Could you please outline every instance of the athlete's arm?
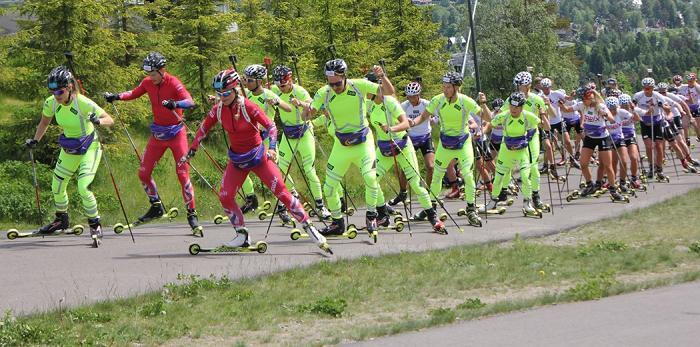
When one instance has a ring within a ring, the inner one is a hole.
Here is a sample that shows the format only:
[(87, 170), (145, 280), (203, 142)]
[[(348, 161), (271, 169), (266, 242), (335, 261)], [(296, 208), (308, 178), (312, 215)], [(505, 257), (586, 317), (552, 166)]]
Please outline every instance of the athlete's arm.
[(141, 82), (136, 88), (130, 91), (123, 92), (119, 94), (119, 100), (123, 100), (124, 101), (128, 100), (132, 100), (140, 97), (146, 93), (147, 92), (144, 83), (147, 80), (145, 79), (141, 81)]
[(99, 124), (100, 126), (109, 127), (113, 126), (114, 122), (113, 118), (108, 114), (108, 113), (104, 112), (102, 114), (98, 116), (99, 120), (100, 120)]
[(277, 129), (274, 122), (269, 118), (265, 114), (263, 110), (256, 104), (246, 99), (245, 102), (245, 106), (248, 113), (251, 117), (251, 121), (255, 124), (256, 123), (263, 127), (267, 131), (269, 140), (269, 148), (268, 152), (272, 152), (271, 159), (275, 159), (276, 155), (277, 141)]
[(34, 137), (35, 141), (40, 141), (43, 137), (52, 121), (53, 117), (42, 116), (40, 122), (37, 127)]
[(483, 120), (489, 123), (492, 119), (492, 113), (487, 104), (487, 99), (484, 93), (483, 92), (479, 92), (478, 99), (478, 104), (480, 105), (481, 109), (480, 115)]
[(392, 126), (387, 129), (391, 132), (400, 132), (406, 130), (410, 128), (409, 123), (408, 117), (403, 113), (398, 116), (399, 123), (396, 124)]
[[(209, 113), (205, 118), (200, 127), (195, 135), (194, 139), (191, 146), (192, 149), (197, 150), (201, 141), (206, 137), (212, 126), (218, 122), (217, 113), (218, 104), (211, 109)], [(226, 133), (224, 136), (228, 136)]]
[[(375, 65), (373, 68), (373, 71), (377, 77), (381, 80), (380, 86), (382, 89), (382, 95), (394, 95), (396, 92), (394, 87), (388, 77), (380, 66)], [(379, 93), (374, 93), (377, 94)]]

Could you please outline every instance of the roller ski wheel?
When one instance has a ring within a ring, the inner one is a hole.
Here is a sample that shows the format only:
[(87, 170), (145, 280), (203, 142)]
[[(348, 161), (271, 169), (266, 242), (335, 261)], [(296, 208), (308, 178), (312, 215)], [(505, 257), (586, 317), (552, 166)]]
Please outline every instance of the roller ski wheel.
[(571, 202), (580, 198), (580, 192), (577, 190), (575, 190), (566, 196), (566, 200), (567, 202)]
[(443, 214), (440, 214), (439, 219), (442, 223), (443, 222), (447, 221), (448, 217), (449, 216), (445, 213), (441, 213)]
[(582, 189), (584, 189), (586, 186), (586, 182), (582, 181), (579, 184), (579, 188)]
[(536, 209), (532, 210), (528, 210), (524, 208), (522, 208), (522, 210), (524, 217), (536, 218), (541, 219), (543, 218), (543, 212), (540, 210)]
[(668, 176), (663, 175), (659, 175), (655, 176), (656, 183), (670, 183), (670, 179)]
[(198, 227), (192, 229), (192, 236), (197, 237), (203, 238), (204, 237), (203, 228), (202, 226), (198, 226)]
[(268, 199), (261, 204), (260, 208), (265, 211), (268, 211), (272, 206), (271, 202)]
[(219, 225), (223, 223), (223, 222), (228, 220), (229, 218), (225, 216), (220, 215), (216, 215), (213, 220), (214, 224)]
[(631, 202), (629, 197), (624, 195), (622, 195), (618, 198), (611, 196), (610, 195), (611, 202), (616, 203), (629, 203)]
[(508, 198), (504, 201), (499, 201), (497, 204), (498, 206), (503, 207), (508, 207), (513, 205), (514, 203), (514, 199), (512, 198)]
[[(506, 210), (506, 208), (501, 206), (496, 207), (498, 208), (486, 210), (484, 212), (484, 205), (477, 205), (477, 209), (479, 213), (480, 214), (497, 215), (501, 215), (505, 214)], [(466, 210), (462, 209), (461, 209), (457, 212), (458, 216), (466, 216)]]
[(264, 241), (258, 241), (253, 245), (245, 247), (237, 247), (221, 246), (209, 249), (203, 248), (198, 244), (191, 244), (189, 247), (189, 253), (192, 255), (196, 255), (200, 253), (239, 253), (256, 252), (262, 254), (266, 252), (268, 248), (268, 244)]
[(551, 207), (550, 205), (545, 203), (546, 204), (542, 204), (539, 206), (535, 208), (539, 211), (540, 211), (541, 215), (543, 213), (547, 213), (551, 212)]
[(7, 231), (6, 237), (10, 240), (14, 240), (20, 238), (25, 238), (40, 237), (49, 236), (70, 235), (74, 235), (78, 236), (83, 234), (85, 228), (81, 225), (76, 225), (69, 229), (58, 230), (51, 232), (46, 233), (42, 233), (38, 231), (26, 232), (21, 232), (16, 229), (11, 229)]
[(258, 219), (262, 221), (266, 220), (266, 219), (271, 217), (274, 214), (270, 213), (269, 213), (263, 210), (258, 213)]
[(355, 209), (352, 207), (348, 208), (343, 212), (348, 216), (353, 216), (355, 212)]
[(402, 215), (398, 214), (400, 215), (396, 215), (393, 219), (393, 221), (396, 225), (396, 223), (403, 222), (401, 223), (405, 222), (405, 221)]
[(167, 218), (171, 219), (170, 220), (174, 219), (179, 215), (179, 211), (178, 208), (174, 207), (168, 210), (166, 214)]
[(552, 174), (550, 173), (549, 175), (552, 180), (559, 181), (563, 183), (565, 183), (567, 180), (565, 176), (561, 176)]

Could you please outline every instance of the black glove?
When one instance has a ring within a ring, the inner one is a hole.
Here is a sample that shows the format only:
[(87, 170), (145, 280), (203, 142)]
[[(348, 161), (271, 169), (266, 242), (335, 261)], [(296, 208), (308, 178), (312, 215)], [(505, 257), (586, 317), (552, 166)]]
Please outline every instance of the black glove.
[(95, 113), (91, 113), (90, 112), (89, 117), (90, 122), (94, 124), (95, 125), (100, 125), (100, 119)]
[(38, 141), (32, 138), (33, 139), (26, 139), (25, 144), (26, 147), (30, 149), (33, 149), (37, 147)]
[(119, 94), (115, 94), (107, 92), (105, 94), (104, 92), (104, 97), (107, 102), (111, 103), (116, 100), (120, 100), (120, 98)]
[(191, 158), (195, 156), (196, 152), (196, 150), (192, 148), (190, 148), (185, 156), (183, 156), (180, 160), (178, 164), (178, 166), (180, 166), (187, 162)]
[(171, 99), (167, 100), (162, 101), (162, 106), (170, 110), (174, 110), (176, 107), (177, 106), (175, 101)]

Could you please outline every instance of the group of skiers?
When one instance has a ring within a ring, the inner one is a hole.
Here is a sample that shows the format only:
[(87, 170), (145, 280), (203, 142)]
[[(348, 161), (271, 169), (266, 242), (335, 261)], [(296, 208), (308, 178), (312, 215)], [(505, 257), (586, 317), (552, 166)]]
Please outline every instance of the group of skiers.
[[(428, 221), (436, 233), (448, 233), (443, 218), (437, 217), (445, 185), (453, 189), (445, 198), (462, 198), (467, 204), (462, 212), (471, 226), (481, 226), (480, 214), (503, 213), (505, 206), (513, 203), (508, 194), (523, 194), (523, 215), (539, 217), (551, 208), (540, 196), (540, 173), (559, 184), (566, 180), (572, 168), (581, 169), (584, 179), (580, 188), (569, 195), (567, 200), (599, 195), (606, 188), (613, 202), (627, 202), (632, 191), (645, 189), (646, 177), (667, 181), (662, 169), (668, 143), (686, 172), (697, 172), (699, 163), (690, 156), (689, 125), (700, 131), (700, 86), (695, 75), (673, 77), (673, 86), (646, 78), (642, 80), (643, 90), (630, 95), (620, 90), (612, 77), (600, 91), (594, 82), (569, 92), (554, 89), (552, 80), (523, 71), (514, 76), (515, 91), (504, 100), (497, 98), (489, 103), (486, 95), (480, 92), (475, 100), (459, 92), (463, 76), (451, 71), (442, 76), (442, 92), (429, 100), (423, 99), (420, 77), (403, 88), (407, 100), (400, 102), (396, 90), (382, 66), (374, 66), (364, 78), (348, 78), (348, 67), (344, 59), (331, 59), (323, 66), (327, 82), (312, 95), (294, 80), (297, 72), (282, 64), (270, 71), (275, 85), (267, 89), (268, 67), (256, 64), (245, 67), (241, 76), (234, 68), (221, 71), (213, 78), (214, 104), (189, 144), (183, 110), (196, 106), (184, 85), (166, 70), (167, 59), (159, 52), (150, 52), (141, 65), (147, 76), (131, 91), (104, 94), (106, 102), (134, 100), (148, 93), (153, 115), (150, 137), (142, 155), (138, 175), (151, 204), (149, 210), (137, 220), (140, 224), (162, 217), (166, 212), (151, 172), (168, 148), (177, 162), (176, 170), (191, 229), (200, 231), (189, 163), (212, 128), (219, 122), (227, 135), (228, 158), (218, 194), (224, 212), (236, 232), (234, 238), (220, 247), (234, 251), (249, 248), (253, 243), (243, 215), (260, 208), (249, 173), (253, 172), (281, 203), (274, 211), (285, 225), (298, 221), (308, 236), (324, 251), (331, 253), (326, 237), (346, 236), (349, 227), (343, 217), (348, 211), (344, 178), (351, 165), (357, 166), (364, 182), (367, 231), (375, 240), (379, 229), (391, 227), (395, 206), (415, 196), (422, 210), (408, 217), (413, 221)], [(33, 149), (42, 138), (53, 117), (64, 131), (59, 140), (61, 150), (52, 181), (56, 220), (34, 232), (39, 235), (50, 235), (69, 228), (66, 183), (77, 174), (78, 188), (93, 238), (102, 239), (101, 225), (95, 197), (89, 189), (103, 153), (96, 127), (113, 125), (113, 117), (80, 92), (74, 73), (62, 65), (52, 70), (47, 78), (51, 94), (44, 103), (43, 116), (34, 136), (25, 143)], [(333, 138), (323, 186), (315, 169), (317, 147), (325, 155), (326, 151), (314, 137), (314, 128), (325, 125)], [(378, 181), (392, 172), (401, 179), (396, 197), (387, 200)], [(295, 162), (307, 186), (310, 199), (304, 198), (288, 173)], [(644, 164), (637, 147), (635, 127), (639, 122), (649, 169), (643, 173)], [(313, 225), (307, 209), (329, 224), (320, 230)], [(476, 200), (479, 192), (491, 195), (491, 201), (477, 207)], [(433, 143), (432, 126), (439, 126), (439, 142)], [(417, 152), (423, 154), (425, 171), (418, 166)], [(599, 163), (595, 181), (590, 168), (591, 163)], [(541, 151), (545, 152), (543, 168), (537, 168)], [(566, 176), (557, 173), (557, 166), (566, 166)], [(246, 200), (241, 208), (235, 198), (240, 195)], [(555, 163), (555, 149), (563, 158)]]

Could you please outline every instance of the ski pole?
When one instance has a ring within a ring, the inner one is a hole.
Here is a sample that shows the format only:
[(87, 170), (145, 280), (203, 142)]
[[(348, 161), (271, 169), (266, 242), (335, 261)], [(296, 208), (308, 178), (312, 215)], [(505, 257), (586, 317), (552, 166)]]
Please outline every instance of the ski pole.
[[(384, 109), (385, 116), (387, 123), (387, 133), (390, 139), (391, 137), (393, 144), (393, 136), (390, 131), (391, 123), (391, 118), (389, 115), (389, 110), (386, 105), (386, 97), (383, 92), (382, 79), (378, 79), (379, 83), (379, 87), (378, 89), (381, 94), (382, 100), (382, 105)], [(392, 158), (394, 162), (394, 166), (396, 178), (399, 179), (399, 167), (394, 147), (392, 144), (391, 148), (392, 154)], [(412, 231), (410, 222), (410, 218), (408, 208), (404, 202), (404, 212), (406, 215), (406, 219), (410, 237), (412, 237)], [(386, 77), (385, 60), (380, 58), (379, 63)]]
[(266, 81), (266, 85), (267, 89), (270, 89), (270, 85), (271, 87), (269, 76), (270, 72), (270, 68), (272, 64), (272, 60), (271, 57), (265, 56), (263, 61), (266, 68), (266, 77), (265, 75)]
[[(343, 181), (339, 182), (344, 193), (344, 196), (346, 200), (346, 205), (349, 202), (352, 207), (356, 211), (358, 211), (358, 209), (354, 202), (350, 196), (347, 192), (346, 186), (344, 182), (345, 178), (343, 176)], [(317, 148), (318, 148), (323, 156), (327, 162), (329, 158), (319, 141), (316, 141)], [(348, 208), (347, 206), (346, 206), (346, 211), (342, 211), (346, 214), (346, 220), (348, 224), (349, 222), (349, 217), (347, 212)]]
[[(302, 177), (313, 200), (314, 200), (314, 204), (309, 204), (314, 213), (318, 216), (320, 220), (324, 225), (325, 227), (329, 227), (315, 206), (316, 199), (322, 199), (322, 197), (315, 197), (310, 186), (310, 184), (306, 175), (296, 156), (293, 156), (298, 168), (301, 172)], [(286, 140), (289, 147), (292, 148), (291, 144), (288, 138), (284, 136), (285, 140)], [(302, 140), (298, 140), (299, 142)], [(290, 165), (291, 167), (291, 162)]]
[(32, 171), (33, 185), (35, 189), (35, 196), (37, 209), (38, 211), (39, 225), (41, 225), (43, 221), (42, 214), (41, 204), (40, 199), (40, 189), (38, 183), (37, 175), (36, 170), (36, 164), (32, 148), (30, 148), (29, 151), (30, 158), (32, 166)]
[(295, 54), (291, 56), (292, 64), (294, 71), (294, 75), (295, 75), (297, 80), (297, 84), (301, 85), (302, 83), (301, 77), (299, 73), (299, 71), (297, 67), (298, 58), (296, 54)]

